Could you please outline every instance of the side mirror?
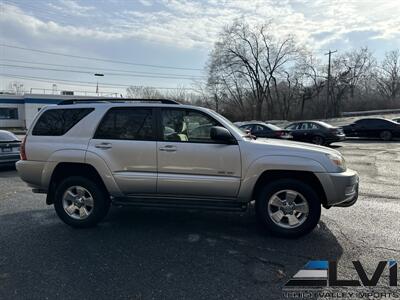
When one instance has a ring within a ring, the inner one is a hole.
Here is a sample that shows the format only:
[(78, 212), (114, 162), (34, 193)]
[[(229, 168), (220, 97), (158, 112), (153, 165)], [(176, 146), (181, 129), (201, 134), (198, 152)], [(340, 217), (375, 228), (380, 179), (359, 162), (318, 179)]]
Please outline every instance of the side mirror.
[(216, 141), (223, 142), (227, 144), (234, 144), (236, 141), (229, 131), (226, 128), (218, 126), (213, 126), (210, 131), (210, 135), (211, 139)]

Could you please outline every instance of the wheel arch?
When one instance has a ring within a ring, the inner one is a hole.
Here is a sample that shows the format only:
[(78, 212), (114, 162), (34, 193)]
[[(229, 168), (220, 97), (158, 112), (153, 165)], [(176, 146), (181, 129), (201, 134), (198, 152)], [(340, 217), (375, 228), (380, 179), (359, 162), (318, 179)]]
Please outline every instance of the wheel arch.
[(321, 138), (322, 144), (326, 142), (326, 138), (324, 134), (318, 133), (316, 133), (312, 135), (311, 140), (311, 141), (315, 141), (314, 140), (316, 137)]
[(100, 175), (96, 169), (92, 165), (85, 163), (61, 162), (56, 165), (52, 174), (46, 199), (46, 203), (49, 205), (54, 203), (55, 190), (58, 184), (64, 179), (68, 177), (75, 176), (80, 176), (85, 177), (92, 180), (96, 182), (106, 191), (108, 191)]
[(309, 171), (302, 171), (280, 170), (265, 170), (259, 177), (254, 187), (252, 194), (252, 199), (256, 199), (256, 195), (260, 190), (261, 188), (270, 182), (281, 179), (289, 179), (287, 178), (298, 180), (305, 183), (309, 184), (316, 192), (321, 203), (324, 207), (328, 207), (326, 194), (321, 183), (314, 173)]
[[(379, 138), (385, 141), (389, 141), (393, 139), (393, 130), (391, 129), (386, 129), (382, 130), (379, 134)], [(390, 133), (389, 134), (389, 136), (386, 140), (385, 137), (382, 135), (386, 132)]]

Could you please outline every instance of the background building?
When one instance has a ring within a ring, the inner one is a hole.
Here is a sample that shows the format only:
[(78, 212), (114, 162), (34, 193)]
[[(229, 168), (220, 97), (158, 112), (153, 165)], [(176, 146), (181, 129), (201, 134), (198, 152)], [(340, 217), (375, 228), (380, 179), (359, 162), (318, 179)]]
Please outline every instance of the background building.
[(5, 93), (0, 95), (0, 128), (16, 128), (25, 129), (29, 127), (37, 113), (43, 107), (49, 105), (55, 105), (64, 100), (69, 99), (87, 99), (102, 98), (100, 97), (94, 97), (66, 95), (33, 94), (27, 93), (20, 95)]

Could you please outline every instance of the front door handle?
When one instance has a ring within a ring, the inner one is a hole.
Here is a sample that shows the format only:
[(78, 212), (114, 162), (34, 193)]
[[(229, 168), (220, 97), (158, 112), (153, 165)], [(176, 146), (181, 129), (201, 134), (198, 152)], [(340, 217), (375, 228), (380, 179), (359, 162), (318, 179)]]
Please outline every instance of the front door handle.
[(159, 149), (160, 151), (169, 152), (176, 152), (177, 150), (175, 146), (171, 145), (167, 145), (163, 147), (160, 147)]
[(108, 149), (112, 148), (112, 144), (110, 143), (99, 143), (101, 144), (96, 144), (95, 147), (101, 149)]

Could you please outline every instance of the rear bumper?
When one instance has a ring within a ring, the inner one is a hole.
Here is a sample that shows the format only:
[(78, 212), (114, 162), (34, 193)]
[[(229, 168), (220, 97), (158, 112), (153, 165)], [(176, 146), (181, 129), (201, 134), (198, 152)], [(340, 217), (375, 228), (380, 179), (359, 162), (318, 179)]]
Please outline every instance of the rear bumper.
[(336, 206), (347, 207), (355, 204), (358, 198), (359, 182), (358, 172), (349, 169), (344, 172), (340, 173), (316, 173), (324, 189), (326, 196), (326, 207)]
[(29, 186), (35, 189), (45, 189), (48, 187), (43, 187), (42, 180), (42, 174), (45, 166), (45, 162), (35, 161), (20, 160), (16, 162), (16, 167), (18, 174), (22, 180), (26, 182)]

